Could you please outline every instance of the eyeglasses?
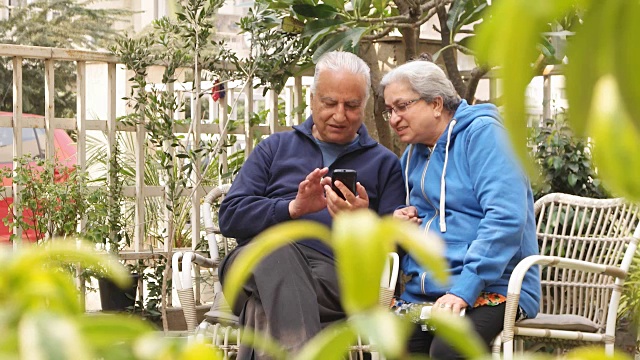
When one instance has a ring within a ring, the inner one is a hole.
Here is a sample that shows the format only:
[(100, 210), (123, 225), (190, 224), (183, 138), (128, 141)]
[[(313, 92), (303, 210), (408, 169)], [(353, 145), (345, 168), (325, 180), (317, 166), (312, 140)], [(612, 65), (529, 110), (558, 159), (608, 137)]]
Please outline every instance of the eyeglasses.
[(386, 109), (382, 112), (382, 116), (385, 121), (390, 121), (392, 113), (395, 112), (396, 115), (400, 115), (404, 113), (410, 105), (422, 100), (422, 98), (418, 98), (416, 99), (410, 100), (396, 105), (395, 107), (391, 107), (387, 109)]

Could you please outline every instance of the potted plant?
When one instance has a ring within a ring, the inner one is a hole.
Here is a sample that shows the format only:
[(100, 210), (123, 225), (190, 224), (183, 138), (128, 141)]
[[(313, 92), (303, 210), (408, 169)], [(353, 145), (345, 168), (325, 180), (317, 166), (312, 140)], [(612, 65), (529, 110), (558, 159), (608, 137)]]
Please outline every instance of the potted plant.
[[(101, 249), (111, 254), (116, 255), (124, 248), (130, 244), (129, 237), (124, 228), (124, 222), (122, 190), (123, 182), (121, 172), (119, 147), (116, 142), (109, 159), (103, 158), (102, 165), (106, 165), (106, 176), (101, 181), (103, 186), (89, 193), (86, 199), (90, 210), (85, 213), (85, 220), (87, 225), (82, 233), (83, 237), (95, 244)], [(98, 272), (94, 273), (90, 270), (87, 275), (97, 278), (99, 286), (101, 307), (103, 311), (135, 311), (136, 295), (141, 274), (138, 267), (127, 263), (126, 268), (129, 273), (130, 283), (124, 287), (120, 286)], [(91, 158), (90, 162), (95, 162), (96, 158)]]
[[(82, 171), (74, 164), (70, 164), (55, 157), (49, 159), (33, 158), (29, 154), (16, 159), (15, 176), (10, 168), (0, 169), (0, 176), (6, 179), (11, 179), (20, 189), (17, 203), (13, 203), (13, 198), (4, 193), (0, 195), (0, 202), (10, 210), (2, 220), (11, 233), (10, 241), (26, 241), (42, 245), (47, 244), (55, 239), (79, 236), (93, 243), (97, 249), (116, 254), (124, 244), (120, 223), (120, 205), (118, 201), (119, 190), (116, 186), (102, 186), (102, 180), (90, 180), (86, 171)], [(86, 279), (92, 276), (99, 278), (100, 290), (108, 293), (101, 295), (103, 310), (123, 310), (133, 306), (137, 281), (137, 274), (133, 274), (133, 285), (123, 292), (112, 282), (103, 276), (103, 269), (90, 268), (76, 274)], [(22, 233), (20, 238), (13, 234), (14, 228), (20, 228)]]

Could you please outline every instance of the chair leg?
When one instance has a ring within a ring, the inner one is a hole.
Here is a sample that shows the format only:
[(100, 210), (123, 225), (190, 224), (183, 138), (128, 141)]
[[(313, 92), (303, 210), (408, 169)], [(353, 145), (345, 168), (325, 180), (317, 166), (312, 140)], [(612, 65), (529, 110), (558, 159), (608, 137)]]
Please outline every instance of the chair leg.
[(501, 358), (502, 341), (501, 332), (493, 341), (491, 345), (492, 357), (492, 359), (496, 360), (500, 360)]
[(511, 341), (504, 342), (503, 345), (503, 352), (504, 360), (513, 360), (514, 346), (514, 340), (509, 340)]
[(514, 339), (515, 345), (515, 353), (521, 356), (524, 354), (524, 340), (520, 339)]
[(612, 357), (614, 354), (614, 343), (606, 343), (605, 346), (605, 353), (608, 357)]

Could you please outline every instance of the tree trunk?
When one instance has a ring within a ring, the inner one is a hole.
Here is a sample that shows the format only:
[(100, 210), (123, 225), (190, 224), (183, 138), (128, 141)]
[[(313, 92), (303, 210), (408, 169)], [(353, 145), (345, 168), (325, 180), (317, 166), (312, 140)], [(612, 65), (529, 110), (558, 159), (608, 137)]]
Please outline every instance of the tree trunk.
[(419, 32), (414, 29), (410, 28), (400, 28), (399, 30), (402, 35), (403, 40), (405, 49), (405, 62), (416, 58), (418, 46)]
[[(420, 31), (418, 27), (406, 28), (402, 27), (398, 29), (402, 36), (405, 47), (405, 62), (416, 58)], [(405, 0), (396, 0), (395, 2), (399, 12), (410, 17), (409, 23), (416, 24), (419, 22), (422, 15), (422, 11), (420, 7), (420, 2)]]
[[(443, 59), (447, 73), (459, 96), (464, 97), (467, 92), (467, 88), (458, 69), (455, 53), (456, 49), (450, 47), (442, 51), (441, 55)], [(439, 20), (441, 32), (442, 46), (443, 48), (451, 45), (451, 38), (450, 40), (451, 32), (447, 25), (447, 20), (448, 14), (445, 7), (442, 5), (437, 7), (437, 13)]]
[(367, 109), (373, 108), (373, 112), (369, 112), (369, 115), (365, 115), (365, 123), (372, 137), (378, 141), (382, 145), (389, 149), (399, 156), (402, 154), (406, 145), (399, 141), (398, 137), (381, 115), (385, 107), (383, 94), (379, 92), (378, 86), (383, 75), (381, 72), (375, 47), (370, 43), (363, 43), (360, 51), (360, 55), (365, 62), (370, 66), (371, 72), (371, 76), (372, 88), (370, 101), (367, 105)]
[(376, 50), (372, 43), (361, 43), (360, 57), (368, 64), (371, 70), (371, 97), (366, 109), (374, 108), (370, 115), (365, 115), (365, 123), (372, 137), (385, 147), (392, 149), (392, 137), (391, 130), (387, 122), (383, 119), (381, 114), (384, 109), (384, 99), (378, 90), (378, 86), (383, 75), (380, 70)]

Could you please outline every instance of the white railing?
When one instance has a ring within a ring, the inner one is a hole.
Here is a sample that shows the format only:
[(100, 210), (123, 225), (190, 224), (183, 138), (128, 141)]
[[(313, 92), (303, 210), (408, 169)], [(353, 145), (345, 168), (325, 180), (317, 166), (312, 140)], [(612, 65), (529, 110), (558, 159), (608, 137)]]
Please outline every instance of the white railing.
[[(77, 166), (82, 170), (86, 169), (87, 133), (93, 131), (103, 132), (106, 136), (107, 158), (114, 150), (117, 132), (134, 132), (136, 157), (136, 185), (123, 187), (123, 196), (134, 198), (135, 228), (131, 249), (121, 253), (121, 258), (134, 259), (165, 255), (169, 245), (164, 241), (164, 248), (153, 249), (152, 244), (146, 244), (142, 226), (145, 222), (144, 197), (164, 197), (165, 189), (161, 186), (149, 186), (144, 184), (145, 145), (146, 133), (143, 125), (129, 126), (116, 120), (130, 110), (122, 99), (130, 87), (126, 79), (131, 77), (111, 53), (0, 44), (0, 56), (13, 58), (13, 116), (0, 116), (0, 127), (13, 127), (13, 155), (15, 159), (22, 156), (22, 128), (45, 128), (47, 136), (46, 158), (50, 158), (54, 155), (53, 129), (77, 130)], [(178, 124), (175, 128), (176, 133), (192, 133), (196, 139), (203, 134), (223, 137), (233, 135), (241, 139), (246, 156), (251, 152), (251, 141), (244, 140), (256, 133), (264, 135), (289, 129), (289, 125), (297, 124), (303, 121), (304, 114), (292, 114), (292, 110), (302, 102), (303, 86), (310, 85), (310, 79), (298, 77), (290, 80), (280, 96), (269, 90), (263, 99), (261, 89), (253, 89), (253, 86), (235, 81), (227, 84), (226, 95), (215, 103), (208, 94), (194, 100), (192, 83), (175, 83), (165, 90), (174, 92), (177, 97), (190, 100), (192, 110), (197, 108), (196, 101), (205, 102), (209, 109), (207, 118), (192, 122), (192, 130)], [(24, 60), (44, 61), (45, 81), (43, 85), (45, 92), (45, 113), (43, 118), (22, 117), (22, 64)], [(54, 82), (55, 64), (61, 61), (75, 61), (77, 77), (76, 87), (77, 97), (76, 118), (56, 118), (54, 104)], [(249, 123), (250, 116), (261, 102), (270, 111), (267, 122), (250, 128)], [(209, 188), (199, 186), (185, 193), (191, 196), (191, 204), (198, 204)], [(200, 221), (191, 221), (192, 247), (196, 246), (201, 237)], [(287, 127), (278, 125), (278, 98), (285, 103)], [(237, 101), (244, 104), (244, 114), (238, 114), (237, 107), (228, 115), (226, 106)], [(224, 129), (230, 117), (235, 120), (244, 120), (243, 124), (232, 130)], [(200, 219), (200, 206), (192, 206), (192, 219)], [(211, 88), (213, 83), (203, 81), (198, 87), (205, 90)], [(15, 183), (9, 191), (14, 195), (21, 191)], [(220, 162), (226, 169), (226, 156), (223, 152)], [(176, 113), (175, 118), (184, 118), (185, 114)], [(17, 206), (19, 196), (13, 196)], [(20, 236), (20, 229), (16, 229), (16, 235)], [(219, 124), (214, 123), (214, 119), (218, 119)], [(14, 161), (14, 168), (18, 166)]]

